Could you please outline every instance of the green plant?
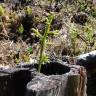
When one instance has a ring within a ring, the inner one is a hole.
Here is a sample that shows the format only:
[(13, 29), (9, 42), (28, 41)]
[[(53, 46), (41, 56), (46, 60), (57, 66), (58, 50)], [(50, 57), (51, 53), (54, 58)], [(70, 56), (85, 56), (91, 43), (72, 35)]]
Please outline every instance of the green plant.
[(52, 31), (50, 31), (52, 21), (54, 18), (54, 16), (51, 12), (46, 19), (45, 28), (44, 34), (43, 35), (39, 33), (41, 32), (37, 31), (39, 30), (37, 29), (32, 28), (33, 31), (35, 32), (36, 36), (40, 38), (40, 48), (39, 61), (38, 71), (40, 72), (41, 68), (41, 65), (49, 61), (49, 59), (47, 55), (45, 53), (47, 42), (48, 44), (47, 40), (50, 35), (57, 35), (58, 34), (58, 30)]
[(4, 15), (4, 11), (5, 11), (3, 7), (0, 5), (0, 16), (3, 16)]
[(73, 22), (70, 26), (69, 33), (70, 31), (70, 36), (71, 44), (73, 51), (73, 52), (71, 53), (76, 54), (76, 44), (78, 32), (78, 30), (74, 24)]
[(80, 51), (78, 47), (77, 49), (78, 41), (78, 37), (79, 33), (78, 35), (79, 30), (75, 23), (66, 23), (64, 24), (68, 27), (69, 31), (69, 36), (70, 48), (71, 52), (70, 53), (71, 56), (77, 55), (79, 52)]
[(92, 16), (95, 18), (96, 18), (96, 10), (92, 12)]
[(32, 47), (28, 47), (27, 50), (28, 53), (31, 54), (33, 53), (33, 51)]
[(85, 39), (87, 45), (88, 51), (92, 50), (89, 48), (92, 48), (94, 45), (95, 40), (94, 35), (94, 31), (91, 25), (85, 24), (87, 25), (82, 28), (84, 28), (83, 31), (84, 29), (84, 34), (83, 38)]
[(24, 32), (24, 28), (22, 24), (21, 23), (18, 29), (18, 33), (22, 34)]
[[(0, 5), (0, 17), (2, 17), (4, 14), (5, 9), (1, 6), (3, 5)], [(2, 18), (0, 18), (0, 29), (3, 25), (3, 21)]]
[(96, 7), (93, 6), (91, 9), (91, 14), (95, 19), (96, 17)]
[(25, 11), (26, 14), (31, 15), (32, 13), (32, 8), (28, 6), (27, 7)]

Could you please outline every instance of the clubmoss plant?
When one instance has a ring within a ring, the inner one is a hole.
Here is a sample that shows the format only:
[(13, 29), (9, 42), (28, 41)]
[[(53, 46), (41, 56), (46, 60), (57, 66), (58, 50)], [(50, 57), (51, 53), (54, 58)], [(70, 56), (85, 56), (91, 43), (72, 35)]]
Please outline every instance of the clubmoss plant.
[(55, 32), (51, 31), (50, 30), (52, 21), (54, 18), (54, 16), (51, 12), (46, 19), (45, 28), (44, 34), (43, 35), (39, 33), (41, 32), (37, 31), (39, 30), (37, 29), (32, 28), (33, 31), (35, 32), (36, 36), (40, 38), (40, 49), (39, 58), (39, 62), (38, 71), (40, 72), (42, 64), (43, 64), (49, 61), (49, 59), (47, 55), (45, 53), (47, 42), (48, 44), (47, 40), (50, 35), (57, 35), (58, 34), (58, 30), (53, 31)]

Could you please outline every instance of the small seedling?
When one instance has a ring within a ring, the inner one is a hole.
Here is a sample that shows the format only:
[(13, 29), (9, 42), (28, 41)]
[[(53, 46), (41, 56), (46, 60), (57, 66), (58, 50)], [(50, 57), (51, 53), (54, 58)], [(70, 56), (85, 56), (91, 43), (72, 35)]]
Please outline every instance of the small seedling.
[(28, 53), (31, 54), (33, 53), (33, 51), (32, 47), (29, 47), (27, 50)]
[(40, 38), (40, 48), (39, 59), (39, 63), (38, 70), (40, 73), (41, 67), (41, 65), (46, 63), (47, 61), (48, 63), (49, 58), (48, 57), (45, 53), (47, 42), (48, 44), (47, 40), (50, 35), (57, 35), (58, 34), (58, 30), (52, 31), (50, 31), (52, 21), (54, 18), (54, 16), (51, 12), (46, 19), (45, 28), (44, 34), (43, 35), (37, 30), (39, 29), (36, 29), (32, 28), (32, 29), (35, 33), (36, 36)]
[(24, 30), (24, 28), (22, 24), (21, 23), (18, 29), (18, 33), (22, 34)]

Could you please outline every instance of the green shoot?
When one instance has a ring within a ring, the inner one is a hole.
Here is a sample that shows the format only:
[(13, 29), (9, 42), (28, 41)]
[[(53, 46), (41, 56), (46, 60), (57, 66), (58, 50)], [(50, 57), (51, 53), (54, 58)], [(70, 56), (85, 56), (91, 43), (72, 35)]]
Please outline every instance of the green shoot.
[(42, 64), (46, 63), (47, 61), (48, 63), (48, 59), (49, 60), (47, 55), (45, 53), (47, 42), (47, 40), (48, 36), (53, 35), (57, 35), (58, 33), (58, 31), (56, 30), (52, 32), (53, 31), (50, 31), (52, 20), (54, 19), (54, 15), (53, 14), (49, 14), (47, 18), (46, 17), (46, 21), (45, 25), (46, 23), (45, 30), (45, 31), (43, 35), (41, 35), (39, 31), (36, 29), (32, 28), (33, 31), (35, 32), (36, 36), (40, 38), (40, 48), (39, 61), (38, 71), (40, 72)]
[(24, 28), (22, 24), (21, 24), (18, 29), (18, 33), (22, 34), (24, 30)]
[(31, 53), (32, 55), (33, 51), (32, 47), (28, 47), (27, 51), (30, 55)]
[(31, 9), (28, 5), (25, 11), (27, 13), (25, 14), (31, 15), (32, 13), (32, 7)]

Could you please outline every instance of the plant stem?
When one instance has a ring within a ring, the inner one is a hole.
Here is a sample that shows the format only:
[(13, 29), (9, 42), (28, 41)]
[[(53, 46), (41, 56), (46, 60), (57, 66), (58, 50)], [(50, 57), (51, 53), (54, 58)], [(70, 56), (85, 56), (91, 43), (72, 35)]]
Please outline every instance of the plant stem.
[(40, 45), (40, 51), (39, 64), (38, 69), (39, 73), (41, 70), (41, 66), (43, 63), (43, 59), (42, 61), (43, 57), (43, 56), (45, 52), (43, 51), (45, 51), (46, 43), (47, 34), (50, 30), (50, 28), (51, 22), (46, 24), (45, 32), (41, 40)]

